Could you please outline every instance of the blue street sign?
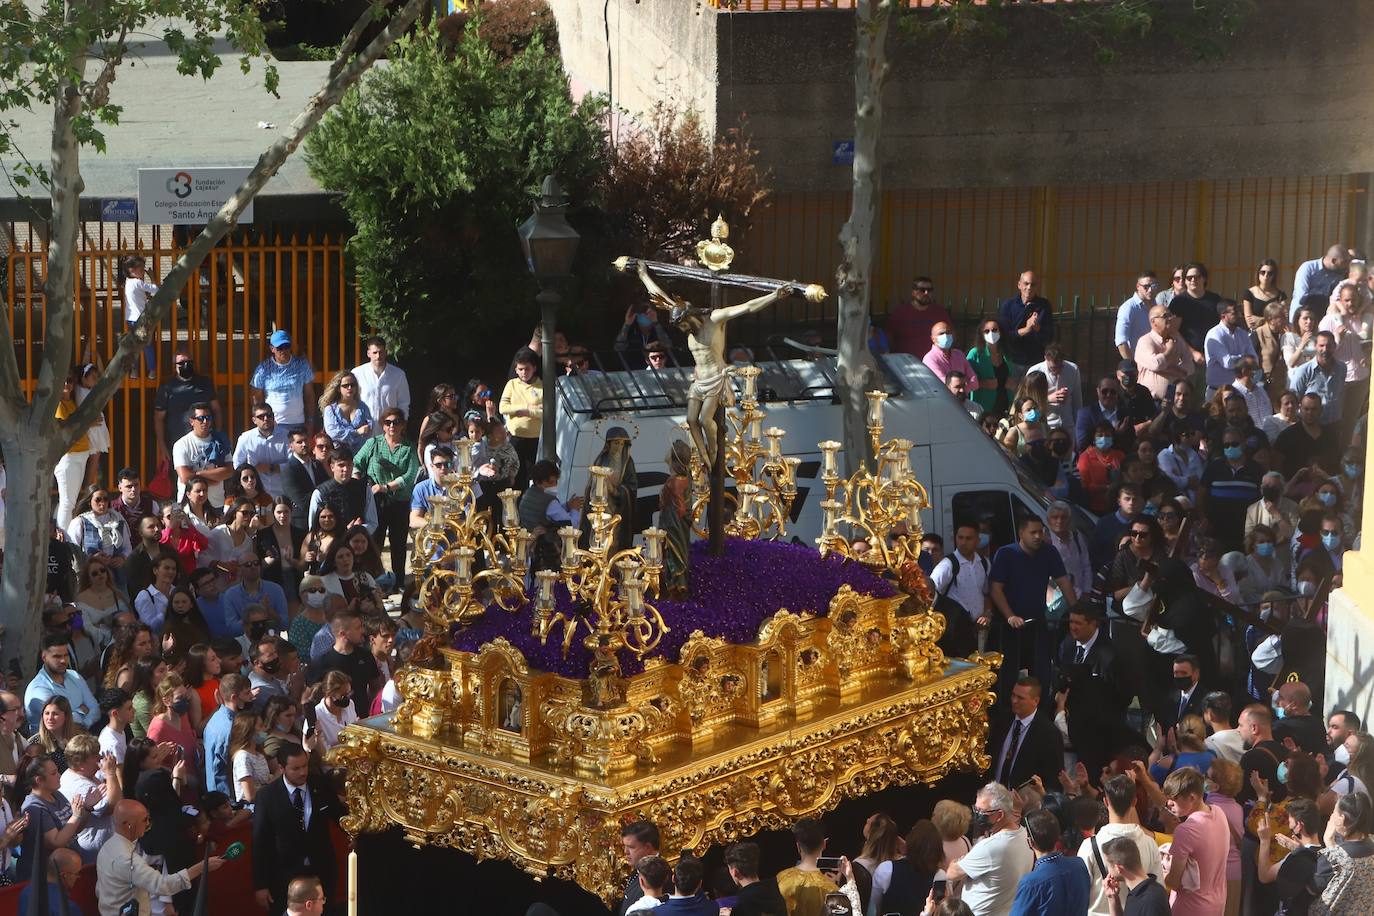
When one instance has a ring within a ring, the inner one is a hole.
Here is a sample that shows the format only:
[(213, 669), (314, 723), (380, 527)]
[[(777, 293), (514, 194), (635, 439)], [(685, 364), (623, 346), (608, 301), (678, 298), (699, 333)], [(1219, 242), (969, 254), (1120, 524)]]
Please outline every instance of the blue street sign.
[(138, 216), (137, 200), (133, 198), (101, 198), (100, 203), (100, 221), (105, 222), (137, 222)]
[(834, 141), (833, 148), (832, 163), (836, 165), (852, 165), (854, 161), (854, 155), (855, 149), (854, 140), (848, 140)]

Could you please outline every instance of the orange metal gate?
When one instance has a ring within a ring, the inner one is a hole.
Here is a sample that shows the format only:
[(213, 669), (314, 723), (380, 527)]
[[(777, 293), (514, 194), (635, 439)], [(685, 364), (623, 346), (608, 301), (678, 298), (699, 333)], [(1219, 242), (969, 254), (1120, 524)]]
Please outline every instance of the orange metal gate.
[[(156, 338), (155, 379), (127, 379), (105, 412), (113, 443), (101, 476), (111, 483), (116, 470), (129, 465), (150, 474), (157, 463), (151, 422), (158, 381), (171, 377), (172, 352), (185, 348), (217, 388), (231, 438), (248, 426), (248, 383), (254, 367), (267, 356), (266, 337), (277, 327), (291, 332), (296, 351), (310, 360), (320, 381), (362, 362), (359, 303), (345, 266), (345, 231), (302, 228), (297, 231), (235, 229), (191, 275), (169, 320), (162, 325)], [(103, 364), (126, 327), (117, 273), (121, 257), (133, 254), (144, 256), (150, 281), (160, 282), (190, 239), (175, 227), (90, 222), (82, 227), (75, 294), (75, 362), (85, 361), (88, 347)], [(11, 224), (0, 243), (6, 246), (4, 290), (24, 393), (31, 395), (42, 348), (46, 308), (42, 291), (46, 268), (46, 243), (39, 232), (24, 224)]]

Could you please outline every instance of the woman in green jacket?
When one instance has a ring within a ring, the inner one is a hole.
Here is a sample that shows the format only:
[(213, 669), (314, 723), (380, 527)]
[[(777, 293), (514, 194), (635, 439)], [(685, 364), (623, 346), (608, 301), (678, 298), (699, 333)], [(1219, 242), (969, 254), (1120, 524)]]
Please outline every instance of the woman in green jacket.
[(406, 543), (409, 532), (409, 518), (411, 495), (420, 467), (416, 445), (404, 440), (405, 416), (399, 408), (392, 407), (383, 411), (381, 421), (382, 433), (367, 440), (354, 457), (355, 470), (370, 482), (377, 505), (378, 528), (373, 538), (380, 552), (385, 537), (390, 539), (391, 570), (399, 587), (406, 573)]
[(973, 399), (984, 408), (984, 412), (996, 415), (1006, 415), (1010, 402), (1010, 385), (1016, 377), (1017, 367), (1004, 355), (1000, 346), (1001, 330), (996, 316), (980, 321), (977, 341), (967, 352), (967, 359), (977, 375), (977, 385), (970, 385)]

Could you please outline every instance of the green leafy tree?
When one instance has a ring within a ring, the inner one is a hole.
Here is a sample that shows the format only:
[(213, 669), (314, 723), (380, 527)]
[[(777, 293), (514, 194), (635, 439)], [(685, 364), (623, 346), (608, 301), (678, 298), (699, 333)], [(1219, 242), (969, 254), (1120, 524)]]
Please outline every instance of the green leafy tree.
[(339, 192), (356, 230), (349, 245), (366, 320), (416, 362), (479, 353), (492, 332), (533, 303), (535, 287), (524, 264), (514, 227), (528, 215), (544, 175), (555, 174), (574, 199), (584, 199), (605, 168), (605, 102), (596, 96), (574, 103), (560, 61), (537, 35), (505, 57), (492, 50), (475, 19), (465, 24), (456, 42), (429, 28), (399, 41), (389, 63), (351, 91), (305, 143), (311, 172), (323, 186)]
[[(323, 84), (280, 137), (267, 147), (241, 187), (179, 257), (134, 327), (121, 337), (110, 363), (80, 407), (62, 423), (54, 419), (73, 356), (75, 267), (77, 263), (82, 152), (103, 152), (105, 131), (117, 130), (122, 109), (115, 97), (115, 83), (132, 35), (143, 37), (158, 28), (184, 77), (210, 79), (222, 63), (216, 44), (226, 37), (245, 73), (260, 59), (265, 91), (275, 91), (276, 73), (268, 58), (255, 4), (241, 0), (60, 0), (31, 4), (16, 0), (0, 13), (0, 153), (9, 163), (5, 175), (12, 185), (45, 196), (51, 207), (43, 294), (46, 311), (43, 346), (31, 399), (23, 391), (7, 313), (0, 317), (0, 444), (5, 456), (8, 488), (4, 571), (0, 584), (0, 618), (6, 627), (6, 653), (26, 664), (35, 656), (41, 631), (39, 610), (46, 591), (53, 472), (58, 459), (82, 436), (113, 395), (200, 262), (233, 225), (237, 217), (328, 110), (425, 8), (424, 0), (409, 0), (388, 19), (384, 0), (369, 6), (347, 34)], [(37, 152), (16, 147), (14, 111), (50, 109), (52, 126), (46, 164), (35, 160)], [(364, 45), (363, 32), (382, 19), (387, 24)]]

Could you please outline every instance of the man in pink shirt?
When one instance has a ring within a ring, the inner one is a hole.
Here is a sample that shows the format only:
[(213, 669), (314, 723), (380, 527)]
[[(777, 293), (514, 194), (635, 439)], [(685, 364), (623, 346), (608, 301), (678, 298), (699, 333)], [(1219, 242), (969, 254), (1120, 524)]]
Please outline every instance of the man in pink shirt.
[[(1225, 912), (1227, 896), (1226, 870), (1230, 844), (1230, 827), (1222, 810), (1204, 802), (1204, 777), (1195, 767), (1183, 767), (1168, 775), (1162, 788), (1168, 810), (1181, 820), (1174, 832), (1169, 854), (1164, 860), (1164, 884), (1172, 893), (1172, 916), (1221, 916)], [(1197, 887), (1193, 886), (1190, 863), (1195, 863)]]
[(963, 372), (968, 379), (977, 377), (964, 354), (953, 347), (954, 339), (950, 324), (946, 321), (940, 321), (933, 326), (930, 337), (933, 346), (924, 355), (923, 362), (944, 383), (951, 371)]
[(922, 358), (931, 347), (931, 330), (938, 321), (950, 322), (950, 315), (946, 308), (935, 301), (933, 280), (923, 276), (915, 279), (909, 301), (895, 303), (889, 314), (886, 325), (890, 351), (894, 353), (908, 353)]
[(1150, 309), (1149, 318), (1151, 330), (1137, 341), (1135, 359), (1139, 373), (1139, 383), (1147, 388), (1156, 400), (1166, 398), (1169, 386), (1190, 376), (1194, 366), (1192, 355), (1186, 343), (1179, 336), (1178, 331), (1180, 320), (1165, 305), (1155, 305)]

